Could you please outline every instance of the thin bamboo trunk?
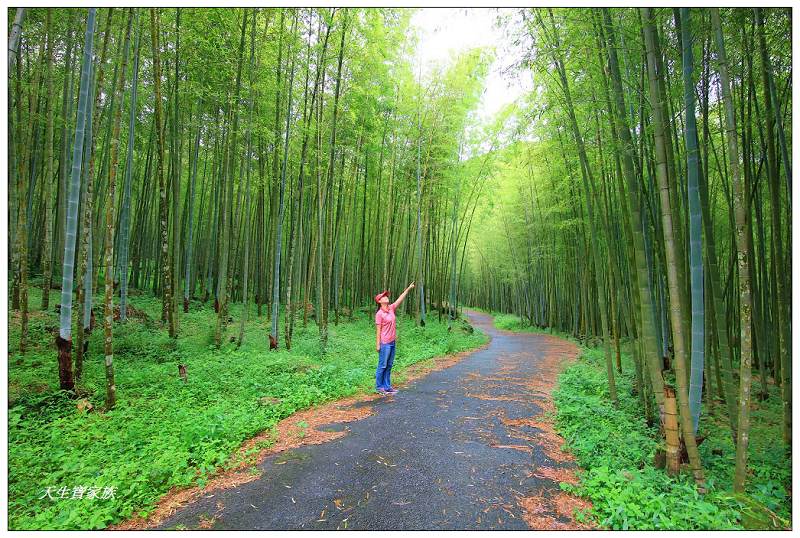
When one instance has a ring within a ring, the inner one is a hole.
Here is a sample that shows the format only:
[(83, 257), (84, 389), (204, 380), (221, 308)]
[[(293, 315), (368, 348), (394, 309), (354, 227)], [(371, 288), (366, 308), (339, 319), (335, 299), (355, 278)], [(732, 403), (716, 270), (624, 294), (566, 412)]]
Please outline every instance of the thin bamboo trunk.
[(241, 75), (244, 51), (248, 11), (245, 9), (243, 19), (239, 45), (235, 91), (233, 97), (229, 99), (229, 113), (232, 117), (232, 129), (225, 147), (225, 155), (221, 163), (223, 180), (220, 186), (221, 202), (220, 206), (221, 232), (218, 242), (220, 250), (217, 286), (217, 320), (215, 332), (215, 343), (217, 347), (221, 347), (227, 320), (229, 254), (231, 239), (231, 228), (233, 201), (233, 187), (234, 177), (231, 170), (233, 157), (237, 148), (239, 98), (241, 85)]
[[(295, 69), (295, 59), (292, 55), (287, 92), (287, 109), (285, 129), (284, 133), (283, 156), (281, 168), (281, 175), (278, 206), (276, 241), (274, 258), (271, 332), (270, 337), (270, 349), (277, 349), (278, 343), (278, 313), (280, 302), (280, 270), (282, 246), (282, 233), (284, 214), (284, 200), (288, 160), (292, 106), (293, 85)], [(297, 15), (295, 12), (290, 32), (294, 34), (297, 23)]]
[(52, 244), (51, 233), (53, 229), (52, 218), (52, 194), (53, 170), (54, 104), (52, 67), (53, 49), (51, 30), (51, 10), (47, 10), (45, 23), (46, 43), (46, 80), (47, 90), (46, 107), (47, 124), (45, 134), (45, 149), (44, 160), (45, 170), (42, 182), (42, 196), (44, 203), (44, 232), (42, 240), (42, 252), (41, 261), (43, 277), (42, 282), (42, 288), (41, 309), (45, 311), (49, 309), (49, 299), (52, 280)]
[(160, 275), (163, 283), (164, 304), (166, 309), (169, 334), (172, 339), (177, 337), (174, 318), (174, 309), (170, 307), (172, 303), (172, 286), (171, 265), (169, 257), (168, 224), (169, 212), (164, 174), (165, 149), (164, 128), (162, 106), (160, 53), (159, 36), (158, 8), (150, 8), (151, 20), (151, 36), (153, 56), (153, 66), (155, 105), (155, 121), (157, 133), (157, 171), (159, 191), (159, 211), (161, 242), (161, 263), (162, 271)]
[(746, 217), (745, 193), (739, 167), (740, 160), (735, 117), (731, 93), (727, 59), (718, 8), (712, 8), (711, 15), (714, 26), (718, 57), (718, 66), (722, 90), (722, 97), (725, 113), (728, 157), (733, 181), (734, 193), (733, 197), (736, 221), (736, 246), (739, 275), (740, 343), (740, 371), (739, 408), (734, 481), (734, 491), (743, 492), (745, 487), (750, 426), (750, 409), (752, 342), (751, 326), (752, 320), (752, 300), (750, 288), (751, 271), (746, 238)]
[[(790, 295), (786, 272), (783, 261), (784, 254), (782, 234), (780, 193), (773, 128), (776, 124), (779, 137), (784, 136), (779, 104), (772, 79), (771, 66), (767, 49), (763, 18), (758, 7), (754, 11), (758, 30), (766, 113), (767, 165), (771, 206), (771, 218), (773, 241), (773, 261), (777, 270), (777, 296), (774, 296), (776, 325), (777, 330), (775, 336), (779, 343), (781, 374), (781, 393), (783, 405), (783, 439), (786, 446), (791, 447), (791, 404), (792, 400), (791, 389), (791, 352), (788, 345), (790, 335), (789, 308), (787, 299)], [(781, 138), (783, 161), (787, 179), (788, 192), (791, 197), (791, 170), (785, 146), (785, 141)]]
[(104, 310), (104, 342), (106, 385), (106, 392), (105, 409), (110, 410), (115, 406), (116, 398), (116, 389), (113, 365), (113, 288), (114, 284), (113, 271), (113, 254), (115, 217), (114, 208), (117, 166), (118, 168), (119, 140), (122, 106), (121, 100), (125, 85), (130, 42), (130, 37), (134, 16), (134, 8), (129, 8), (127, 27), (123, 46), (121, 70), (115, 90), (120, 106), (116, 109), (111, 144), (111, 163), (109, 168), (108, 185), (108, 199), (105, 218), (106, 231), (105, 244), (105, 273), (104, 277), (105, 285)]

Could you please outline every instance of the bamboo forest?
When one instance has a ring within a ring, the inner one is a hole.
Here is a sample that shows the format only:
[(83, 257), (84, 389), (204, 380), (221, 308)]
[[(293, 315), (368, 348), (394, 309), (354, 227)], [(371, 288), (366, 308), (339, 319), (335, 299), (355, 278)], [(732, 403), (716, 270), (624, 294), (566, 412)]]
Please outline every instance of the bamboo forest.
[(7, 527), (11, 530), (173, 529), (252, 530), (513, 530), (790, 530), (792, 526), (792, 8), (629, 7), (595, 8), (129, 7), (97, 7), (8, 7), (7, 430)]

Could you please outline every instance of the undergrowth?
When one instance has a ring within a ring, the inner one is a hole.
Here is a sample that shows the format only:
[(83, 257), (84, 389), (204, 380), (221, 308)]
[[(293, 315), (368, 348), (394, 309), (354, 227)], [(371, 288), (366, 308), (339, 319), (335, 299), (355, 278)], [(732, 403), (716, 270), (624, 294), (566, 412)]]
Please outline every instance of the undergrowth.
[[(700, 495), (688, 471), (674, 478), (654, 466), (654, 455), (659, 446), (657, 428), (646, 425), (638, 397), (634, 392), (634, 364), (628, 353), (622, 353), (623, 374), (615, 372), (619, 404), (613, 407), (609, 398), (605, 359), (601, 350), (581, 345), (583, 352), (578, 361), (566, 369), (559, 377), (558, 389), (554, 392), (557, 428), (582, 469), (578, 486), (561, 483), (563, 488), (590, 500), (593, 506), (591, 516), (601, 527), (622, 530), (668, 529), (679, 530), (765, 528), (788, 528), (791, 520), (791, 460), (786, 454), (781, 439), (782, 408), (779, 388), (769, 385), (769, 398), (763, 402), (753, 401), (751, 408), (751, 427), (746, 496), (734, 496), (732, 489), (735, 450), (723, 402), (714, 399), (711, 411), (704, 401), (698, 433), (707, 437), (699, 447), (707, 483), (707, 494)], [(530, 332), (550, 332), (530, 325), (514, 314), (493, 313), (495, 326), (500, 329)], [(554, 331), (559, 336), (580, 343), (572, 336)]]
[[(231, 454), (245, 441), (300, 409), (373, 389), (376, 360), (373, 311), (354, 312), (352, 321), (344, 316), (337, 327), (330, 323), (327, 355), (318, 355), (318, 328), (310, 319), (306, 328), (298, 319), (291, 350), (268, 351), (269, 318), (257, 316), (252, 304), (243, 345), (237, 350), (230, 339), (238, 334), (242, 305), (230, 305), (232, 319), (221, 350), (212, 343), (216, 317), (212, 306), (192, 301), (189, 314), (179, 314), (179, 339), (171, 341), (160, 321), (161, 300), (144, 294), (131, 297), (129, 303), (149, 316), (114, 325), (114, 363), (118, 403), (112, 411), (103, 412), (105, 392), (102, 326), (93, 331), (79, 387), (94, 410), (82, 411), (59, 387), (54, 332), (58, 326), (57, 312), (31, 311), (29, 350), (24, 355), (18, 354), (19, 326), (16, 312), (9, 315), (8, 515), (10, 529), (98, 529), (135, 515), (146, 516), (160, 496), (175, 486), (203, 485), (213, 472), (232, 464)], [(461, 323), (450, 332), (432, 316), (424, 329), (415, 327), (412, 319), (398, 315), (398, 342), (394, 380), (402, 381), (404, 367), (426, 359), (479, 346), (488, 338), (481, 332), (470, 333)], [(72, 498), (75, 487), (115, 487), (112, 498)], [(177, 363), (187, 366), (188, 382), (184, 383), (178, 375)], [(39, 290), (31, 288), (30, 305), (40, 304)], [(60, 295), (53, 291), (50, 305), (58, 303)], [(57, 494), (60, 487), (69, 492), (67, 499)], [(51, 486), (53, 499), (44, 494)]]
[(561, 374), (558, 388), (554, 393), (557, 427), (583, 470), (578, 487), (562, 486), (590, 500), (593, 505), (592, 514), (602, 527), (614, 529), (661, 530), (740, 529), (744, 526), (762, 527), (743, 521), (743, 513), (749, 513), (756, 506), (756, 518), (763, 522), (763, 515), (772, 511), (779, 526), (787, 525), (791, 515), (791, 501), (786, 490), (791, 481), (791, 465), (782, 447), (780, 429), (781, 413), (779, 392), (774, 390), (768, 401), (753, 405), (747, 497), (735, 497), (731, 491), (735, 451), (721, 404), (717, 402), (713, 414), (705, 405), (698, 432), (708, 437), (699, 447), (707, 482), (707, 493), (700, 495), (689, 472), (673, 477), (653, 465), (657, 447), (657, 427), (648, 427), (643, 417), (638, 397), (633, 393), (633, 363), (627, 355), (623, 355), (623, 374), (617, 374), (618, 407), (610, 404), (603, 352), (596, 349), (586, 349), (580, 359)]
[(491, 314), (494, 316), (494, 326), (499, 329), (511, 331), (521, 332), (549, 334), (559, 334), (548, 329), (530, 325), (523, 319), (513, 314), (492, 312)]

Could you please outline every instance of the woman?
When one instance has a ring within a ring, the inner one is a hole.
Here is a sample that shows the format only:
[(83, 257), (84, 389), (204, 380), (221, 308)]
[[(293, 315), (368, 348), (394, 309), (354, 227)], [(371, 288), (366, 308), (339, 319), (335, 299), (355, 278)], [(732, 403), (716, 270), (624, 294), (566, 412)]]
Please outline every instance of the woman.
[(390, 304), (388, 296), (389, 292), (385, 291), (375, 296), (375, 301), (381, 306), (375, 315), (376, 331), (376, 350), (380, 354), (376, 373), (376, 391), (380, 394), (394, 394), (399, 391), (390, 385), (390, 374), (395, 354), (396, 322), (395, 312), (408, 293), (414, 286), (413, 281), (402, 293), (394, 303)]

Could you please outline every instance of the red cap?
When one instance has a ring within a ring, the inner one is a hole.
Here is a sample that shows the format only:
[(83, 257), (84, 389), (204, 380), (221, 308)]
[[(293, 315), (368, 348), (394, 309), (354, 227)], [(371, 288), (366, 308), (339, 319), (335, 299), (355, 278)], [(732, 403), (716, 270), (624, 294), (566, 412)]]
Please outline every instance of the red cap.
[(382, 298), (389, 295), (389, 291), (387, 290), (384, 291), (376, 295), (374, 299), (375, 299), (376, 303), (380, 303), (381, 298)]

